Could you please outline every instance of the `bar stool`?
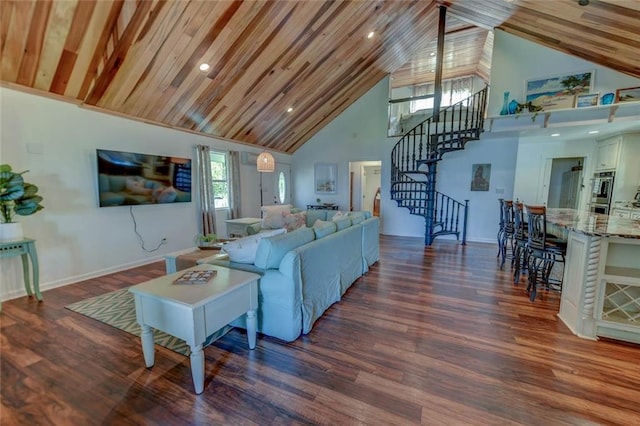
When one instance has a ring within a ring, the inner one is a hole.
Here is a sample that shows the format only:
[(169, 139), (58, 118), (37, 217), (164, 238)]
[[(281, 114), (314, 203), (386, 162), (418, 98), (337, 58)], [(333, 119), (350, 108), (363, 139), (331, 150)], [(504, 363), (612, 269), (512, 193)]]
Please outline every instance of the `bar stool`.
[(503, 203), (504, 199), (503, 198), (499, 198), (498, 200), (499, 204), (500, 219), (499, 220), (499, 227), (497, 235), (498, 248), (498, 252), (496, 257), (500, 257), (500, 256), (502, 252), (501, 247), (502, 237), (504, 230), (504, 214)]
[(527, 266), (528, 258), (527, 254), (528, 232), (528, 226), (524, 217), (524, 203), (516, 201), (514, 213), (514, 245), (512, 261), (512, 268), (514, 268), (514, 284), (517, 285), (520, 279), (521, 273), (527, 270)]
[(528, 281), (527, 292), (529, 293), (531, 302), (535, 301), (538, 283), (544, 285), (545, 290), (550, 290), (562, 291), (562, 278), (554, 280), (551, 276), (551, 271), (556, 264), (564, 264), (566, 251), (566, 242), (559, 239), (552, 235), (547, 235), (546, 216), (546, 207), (525, 205), (528, 220), (527, 245), (526, 245), (528, 260)]
[(513, 200), (503, 200), (502, 206), (504, 222), (502, 236), (500, 244), (501, 260), (500, 269), (503, 269), (507, 256), (508, 250), (506, 249), (510, 248), (510, 254), (512, 257), (513, 252), (514, 218), (513, 207)]

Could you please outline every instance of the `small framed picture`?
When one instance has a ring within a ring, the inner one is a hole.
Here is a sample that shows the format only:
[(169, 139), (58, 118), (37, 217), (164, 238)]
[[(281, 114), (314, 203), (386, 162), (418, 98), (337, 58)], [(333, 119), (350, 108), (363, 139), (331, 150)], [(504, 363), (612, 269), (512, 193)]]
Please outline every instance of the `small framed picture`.
[(629, 88), (624, 88), (616, 90), (616, 100), (618, 103), (625, 102), (636, 102), (640, 101), (640, 87), (631, 87)]
[(590, 93), (588, 94), (578, 94), (576, 97), (576, 103), (575, 107), (578, 108), (589, 107), (598, 105), (599, 93)]
[(318, 194), (335, 194), (337, 187), (337, 163), (315, 163), (315, 192)]

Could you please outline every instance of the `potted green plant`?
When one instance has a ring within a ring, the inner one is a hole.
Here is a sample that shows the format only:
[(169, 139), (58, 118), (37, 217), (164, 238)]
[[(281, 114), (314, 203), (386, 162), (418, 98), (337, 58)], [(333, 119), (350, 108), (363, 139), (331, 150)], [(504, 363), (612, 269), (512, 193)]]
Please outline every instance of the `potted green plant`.
[(210, 233), (210, 234), (203, 235), (205, 234), (200, 234), (196, 236), (195, 241), (197, 245), (197, 246), (206, 248), (211, 247), (218, 241), (217, 236), (216, 234)]
[(36, 213), (44, 208), (41, 204), (43, 198), (37, 194), (38, 188), (36, 185), (26, 182), (22, 175), (28, 172), (28, 170), (18, 173), (13, 171), (10, 165), (3, 163), (0, 167), (0, 240), (14, 240), (23, 238), (21, 223), (13, 221), (16, 215), (26, 216)]

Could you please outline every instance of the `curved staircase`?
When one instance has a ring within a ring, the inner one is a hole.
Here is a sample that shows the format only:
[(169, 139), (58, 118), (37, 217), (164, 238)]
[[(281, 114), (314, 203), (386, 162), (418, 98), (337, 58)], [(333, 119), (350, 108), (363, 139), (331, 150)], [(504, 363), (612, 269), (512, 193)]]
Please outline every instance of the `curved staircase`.
[[(441, 110), (438, 114), (430, 117), (410, 130), (398, 141), (391, 154), (391, 199), (396, 201), (398, 206), (408, 208), (411, 214), (425, 217), (425, 245), (430, 245), (437, 236), (446, 235), (455, 235), (458, 240), (462, 231), (462, 244), (466, 243), (466, 221), (468, 209), (468, 200), (462, 203), (446, 195), (436, 191), (437, 164), (445, 153), (463, 149), (467, 142), (479, 139), (483, 130), (488, 87), (485, 88), (466, 99)], [(461, 224), (460, 213), (464, 213)]]

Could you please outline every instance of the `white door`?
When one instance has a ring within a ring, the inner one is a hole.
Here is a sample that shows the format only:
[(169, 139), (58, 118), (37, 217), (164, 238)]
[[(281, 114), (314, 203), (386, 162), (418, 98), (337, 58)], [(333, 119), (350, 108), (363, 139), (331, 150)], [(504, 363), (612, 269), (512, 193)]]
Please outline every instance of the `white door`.
[(263, 205), (286, 204), (291, 204), (291, 191), (292, 187), (291, 182), (291, 169), (290, 164), (281, 163), (277, 163), (274, 172), (270, 173), (262, 173), (262, 193)]

